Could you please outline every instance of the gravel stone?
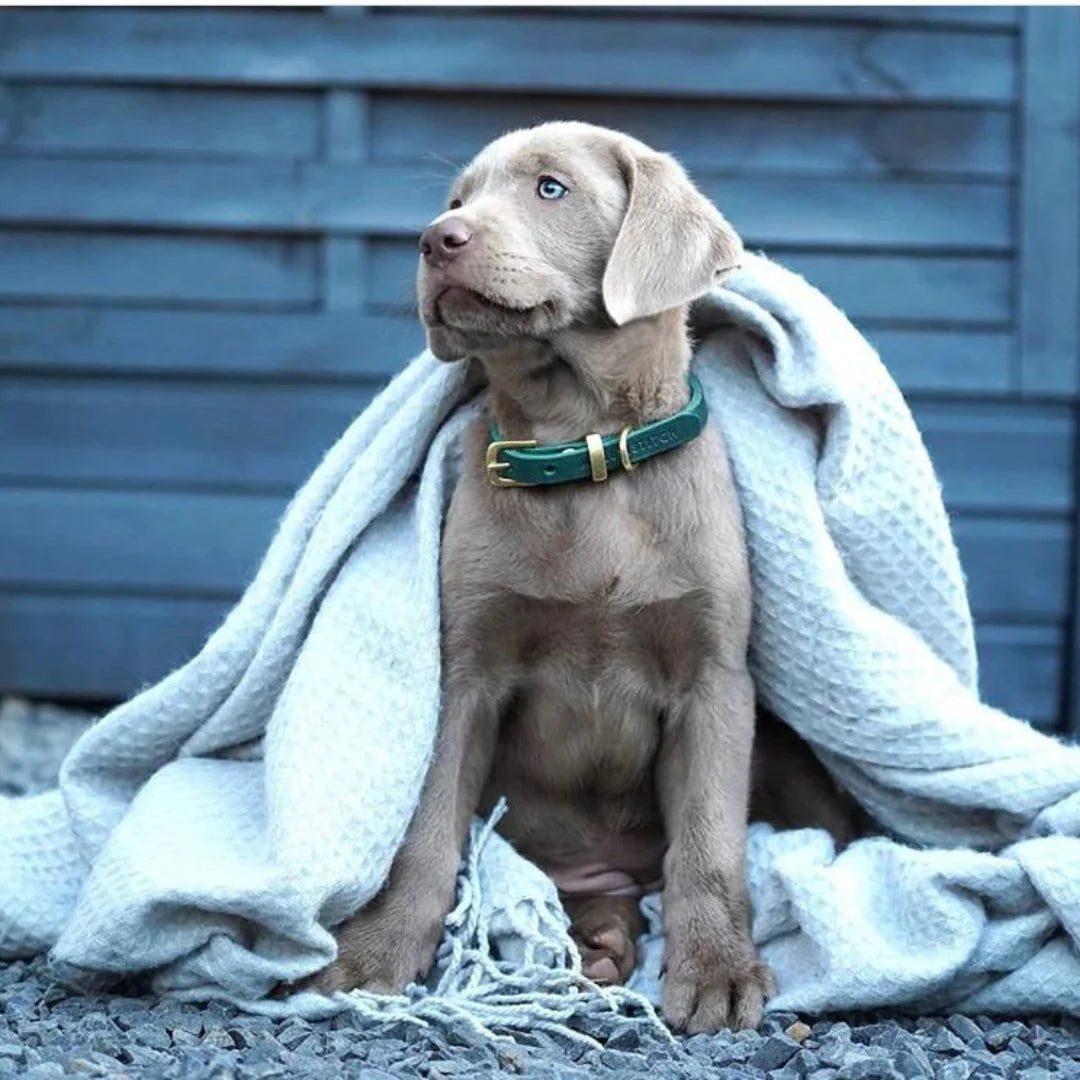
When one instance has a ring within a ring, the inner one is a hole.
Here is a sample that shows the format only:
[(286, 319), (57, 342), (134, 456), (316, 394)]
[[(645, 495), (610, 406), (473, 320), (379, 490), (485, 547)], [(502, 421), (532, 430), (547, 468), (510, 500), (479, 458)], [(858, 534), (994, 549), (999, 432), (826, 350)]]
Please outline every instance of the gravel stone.
[(145, 1068), (154, 1067), (163, 1067), (171, 1062), (171, 1057), (167, 1054), (149, 1047), (138, 1045), (131, 1045), (126, 1051), (130, 1058), (132, 1064)]
[(24, 1075), (29, 1080), (62, 1080), (64, 1073), (63, 1066), (55, 1062), (43, 1062), (28, 1069)]
[(503, 1048), (498, 1051), (498, 1064), (500, 1068), (508, 1072), (519, 1073), (523, 1072), (523, 1062), (522, 1055), (517, 1051), (507, 1048)]
[(5, 1004), (5, 1011), (9, 1020), (25, 1020), (34, 1018), (37, 1010), (34, 998), (27, 998), (25, 994), (13, 996)]
[(1017, 1060), (1016, 1056), (1011, 1051), (1005, 1050), (994, 1055), (996, 1065), (1004, 1075), (1011, 1075), (1011, 1072), (1016, 1068)]
[(749, 1065), (768, 1073), (778, 1069), (785, 1065), (800, 1049), (800, 1044), (786, 1035), (781, 1034), (769, 1036), (760, 1047), (749, 1059)]
[(778, 1070), (774, 1070), (770, 1075), (774, 1080), (803, 1080), (807, 1072), (799, 1061), (797, 1057), (793, 1057), (788, 1063)]
[(318, 1044), (331, 1055), (340, 1058), (360, 1056), (364, 1044), (357, 1040), (353, 1033), (339, 1031), (315, 1032), (316, 1037), (322, 1041)]
[(837, 1075), (837, 1080), (901, 1080), (901, 1076), (887, 1059), (878, 1057), (870, 1057), (854, 1061), (841, 1067)]
[(496, 1064), (496, 1056), (494, 1047), (470, 1047), (466, 1049), (458, 1055), (461, 1059), (476, 1065), (490, 1065), (493, 1069)]
[(1035, 1050), (1025, 1042), (1018, 1037), (1009, 1039), (1008, 1048), (1021, 1062), (1031, 1061), (1037, 1056)]
[(21, 698), (5, 697), (0, 703), (0, 795), (18, 795), (39, 792), (54, 786), (61, 761), (74, 741), (93, 723), (93, 717), (85, 712), (45, 705), (33, 704)]
[(244, 1053), (244, 1062), (251, 1064), (276, 1064), (280, 1062), (283, 1052), (281, 1047), (272, 1042), (263, 1041)]
[(84, 1074), (94, 1076), (99, 1076), (106, 1075), (107, 1071), (105, 1067), (97, 1062), (81, 1057), (76, 1056), (68, 1059), (67, 1066), (67, 1071), (78, 1074)]
[(938, 1075), (940, 1080), (967, 1080), (972, 1070), (972, 1065), (961, 1057), (947, 1062), (943, 1065)]
[[(172, 1034), (179, 1030), (201, 1037), (204, 1029), (203, 1017), (198, 1010), (190, 1006), (175, 1006), (170, 1003), (169, 1007), (165, 1007), (153, 1010), (154, 1020)], [(246, 1020), (259, 1023), (268, 1029), (273, 1025), (269, 1018), (258, 1016), (239, 1018), (238, 1024), (246, 1028), (256, 1026), (252, 1023), (242, 1023)]]
[[(424, 1038), (425, 1028), (418, 1023), (405, 1020), (398, 1020), (385, 1024), (378, 1028), (378, 1033), (380, 1037), (397, 1040), (409, 1044), (414, 1043)], [(475, 1041), (470, 1030), (466, 1043), (472, 1045)]]
[(130, 1031), (131, 1037), (144, 1046), (166, 1051), (171, 1045), (171, 1040), (167, 1032), (163, 1027), (152, 1024), (142, 1024)]
[[(472, 1067), (470, 1063), (456, 1058), (452, 1058), (435, 1063), (435, 1067), (444, 1075), (451, 1076), (457, 1076), (472, 1072)], [(392, 1063), (388, 1068), (393, 1069)], [(618, 1052), (611, 1051), (613, 1054)]]
[(372, 1066), (384, 1068), (401, 1057), (404, 1051), (405, 1044), (397, 1039), (377, 1039), (368, 1043), (367, 1059)]
[(983, 1032), (977, 1023), (970, 1018), (962, 1015), (951, 1015), (948, 1019), (948, 1025), (953, 1031), (965, 1044), (970, 1045), (973, 1041), (981, 1044), (983, 1040)]
[(929, 1059), (920, 1047), (907, 1048), (899, 1052), (894, 1059), (894, 1066), (899, 1074), (907, 1080), (915, 1080), (932, 1075), (933, 1070)]
[(880, 1022), (872, 1024), (860, 1026), (852, 1030), (852, 1041), (857, 1044), (864, 1045), (876, 1045), (893, 1046), (900, 1031), (895, 1024), (887, 1022)]
[(277, 1041), (283, 1046), (290, 1050), (294, 1049), (310, 1035), (310, 1029), (306, 1024), (302, 1025), (298, 1023), (292, 1023), (277, 1035)]
[(963, 1053), (966, 1048), (964, 1043), (951, 1031), (942, 1026), (933, 1036), (929, 1043), (929, 1048), (935, 1052), (944, 1053)]
[(214, 1027), (207, 1030), (203, 1036), (203, 1044), (219, 1049), (228, 1050), (236, 1049), (236, 1043), (233, 1037), (226, 1029), (219, 1027)]
[(621, 1072), (630, 1071), (640, 1071), (647, 1067), (647, 1060), (646, 1055), (610, 1049), (605, 1049), (600, 1055), (600, 1061), (604, 1066)]
[(614, 1050), (627, 1051), (635, 1051), (641, 1046), (642, 1040), (640, 1029), (635, 1025), (628, 1023), (616, 1029), (606, 1043), (607, 1048)]
[(119, 1037), (111, 1037), (104, 1035), (96, 1035), (92, 1040), (90, 1045), (92, 1049), (102, 1054), (114, 1059), (119, 1060), (121, 1052), (121, 1043)]
[(1014, 1021), (1003, 1023), (997, 1023), (985, 1031), (984, 1041), (988, 1049), (995, 1050), (1002, 1050), (1007, 1046), (1010, 1040), (1025, 1033), (1024, 1024)]
[(767, 1036), (782, 1033), (786, 1028), (799, 1019), (796, 1013), (787, 1012), (779, 1013), (767, 1013), (763, 1018), (758, 1030), (762, 1034)]
[(850, 1029), (846, 1023), (840, 1022), (822, 1037), (818, 1053), (824, 1066), (838, 1068), (844, 1063), (846, 1057), (850, 1054), (852, 1045)]

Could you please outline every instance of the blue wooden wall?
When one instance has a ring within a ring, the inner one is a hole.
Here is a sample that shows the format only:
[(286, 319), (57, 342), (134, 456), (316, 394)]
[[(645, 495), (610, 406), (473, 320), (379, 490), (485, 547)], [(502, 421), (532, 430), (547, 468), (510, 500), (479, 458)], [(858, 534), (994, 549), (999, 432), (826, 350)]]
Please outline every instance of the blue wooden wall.
[(1080, 14), (1076, 8), (600, 9), (156, 10), (149, 9), (8, 10), (0, 14), (0, 690), (52, 697), (116, 698), (161, 675), (195, 650), (250, 576), (289, 494), (380, 384), (421, 345), (410, 298), (417, 230), (436, 212), (452, 169), (505, 127), (571, 116), (620, 127), (678, 154), (747, 239), (807, 275), (837, 300), (876, 343), (910, 400), (945, 485), (976, 609), (985, 693), (992, 701), (1048, 727), (1068, 723), (1076, 697), (1074, 433), (1078, 382)]

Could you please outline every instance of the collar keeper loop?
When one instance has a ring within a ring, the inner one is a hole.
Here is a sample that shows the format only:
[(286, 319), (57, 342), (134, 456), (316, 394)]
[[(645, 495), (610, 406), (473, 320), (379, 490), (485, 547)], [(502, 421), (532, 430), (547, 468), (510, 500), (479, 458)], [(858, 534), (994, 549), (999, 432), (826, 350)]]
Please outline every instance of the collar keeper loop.
[(587, 434), (585, 438), (590, 465), (591, 477), (594, 482), (602, 482), (607, 480), (608, 476), (607, 465), (602, 437), (598, 434)]

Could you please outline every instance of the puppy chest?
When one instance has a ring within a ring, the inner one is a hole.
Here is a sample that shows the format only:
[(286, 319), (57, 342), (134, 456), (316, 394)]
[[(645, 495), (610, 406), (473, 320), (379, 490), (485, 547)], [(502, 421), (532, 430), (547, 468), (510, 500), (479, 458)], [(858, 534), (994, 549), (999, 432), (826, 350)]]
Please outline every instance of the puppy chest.
[(603, 708), (610, 702), (647, 701), (657, 709), (665, 708), (673, 696), (689, 691), (703, 664), (710, 658), (715, 637), (715, 604), (702, 592), (693, 592), (677, 598), (631, 605), (610, 601), (576, 602), (512, 595), (493, 605), (489, 625), (493, 631), (488, 641), (493, 659), (497, 654), (513, 668), (514, 684), (546, 694), (562, 694), (573, 706), (596, 697)]
[(660, 740), (662, 718), (646, 700), (601, 702), (598, 695), (583, 694), (571, 704), (558, 688), (540, 683), (529, 686), (512, 702), (501, 723), (494, 770), (505, 782), (504, 792), (526, 789), (550, 794), (587, 795), (590, 800), (619, 797), (642, 791), (651, 776)]

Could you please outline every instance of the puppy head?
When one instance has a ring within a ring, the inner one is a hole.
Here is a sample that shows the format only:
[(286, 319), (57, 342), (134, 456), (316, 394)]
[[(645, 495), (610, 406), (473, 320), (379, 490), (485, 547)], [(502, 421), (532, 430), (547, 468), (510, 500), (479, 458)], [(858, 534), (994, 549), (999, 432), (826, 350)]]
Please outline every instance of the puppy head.
[(420, 310), (432, 352), (446, 360), (459, 359), (503, 347), (515, 338), (545, 339), (571, 326), (616, 326), (684, 304), (709, 290), (718, 275), (738, 263), (742, 242), (719, 212), (698, 192), (675, 159), (615, 131), (577, 122), (560, 122), (509, 133), (487, 146), (464, 170), (450, 190), (446, 210), (423, 232), (417, 282)]

